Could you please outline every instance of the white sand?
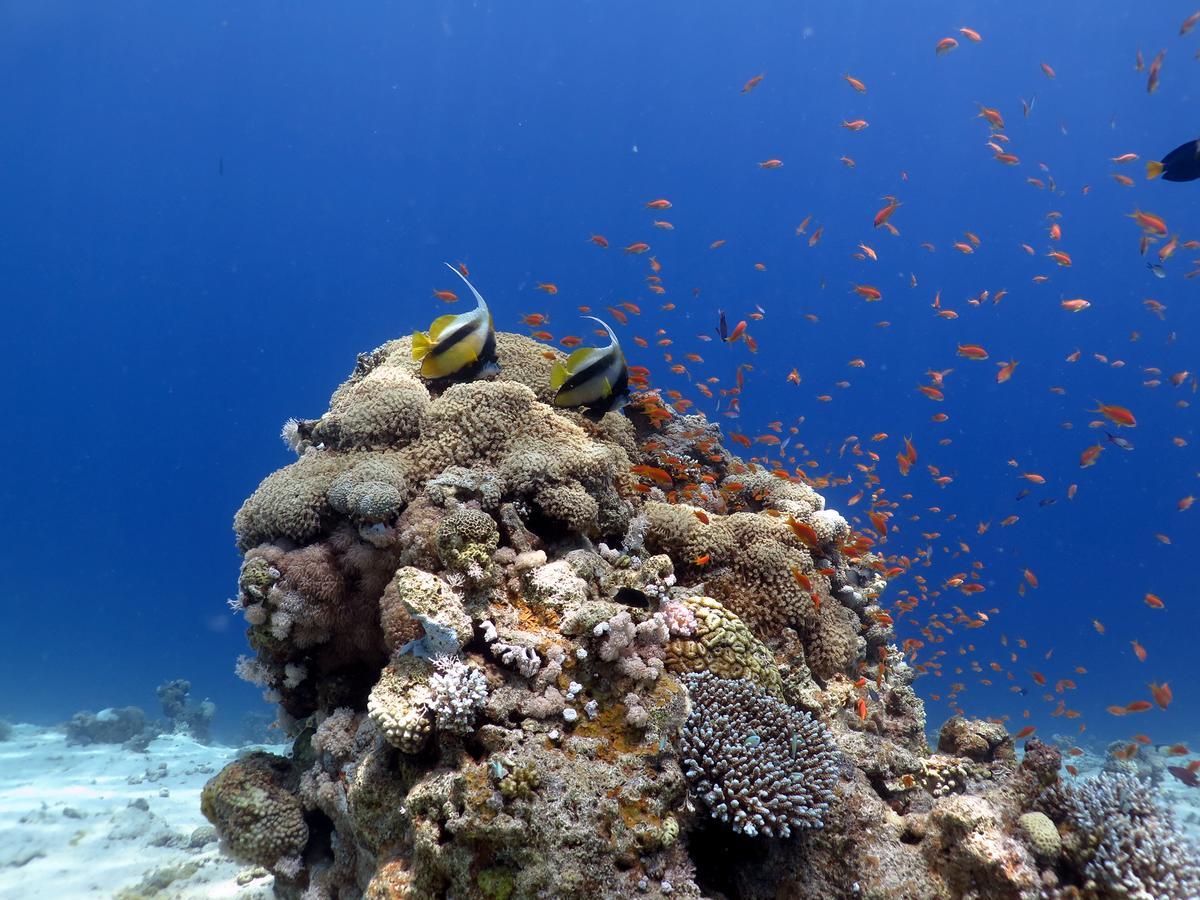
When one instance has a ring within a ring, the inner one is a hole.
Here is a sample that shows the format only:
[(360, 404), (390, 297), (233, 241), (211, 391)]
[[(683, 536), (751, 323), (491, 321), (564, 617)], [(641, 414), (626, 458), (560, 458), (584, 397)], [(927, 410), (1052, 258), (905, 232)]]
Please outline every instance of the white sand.
[[(221, 855), (214, 839), (191, 841), (194, 830), (209, 825), (199, 811), (200, 792), (205, 782), (240, 751), (234, 748), (202, 745), (187, 737), (174, 735), (157, 738), (144, 754), (126, 752), (118, 745), (67, 746), (64, 734), (32, 725), (15, 726), (10, 740), (0, 743), (0, 898), (71, 898), (133, 896), (160, 896), (164, 898), (238, 898), (242, 900), (267, 900), (273, 896), (270, 877), (264, 874), (239, 887), (236, 877), (249, 869)], [(142, 879), (157, 873), (160, 884), (157, 890)], [(166, 874), (181, 866), (174, 880)], [(284, 752), (286, 747), (266, 747), (275, 752)], [(129, 804), (144, 800), (145, 809)]]

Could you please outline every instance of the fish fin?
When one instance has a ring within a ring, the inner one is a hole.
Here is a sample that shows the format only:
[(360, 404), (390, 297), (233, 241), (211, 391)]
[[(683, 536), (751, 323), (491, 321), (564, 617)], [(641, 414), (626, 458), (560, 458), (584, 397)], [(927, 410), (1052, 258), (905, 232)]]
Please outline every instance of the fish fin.
[(455, 314), (446, 314), (435, 319), (431, 325), (428, 333), (431, 339), (435, 341), (439, 338), (441, 334), (458, 316)]
[(486, 303), (481, 295), (468, 279), (459, 269), (447, 262), (444, 264), (459, 276), (471, 291), (477, 302), (477, 308), (487, 309)]
[(550, 388), (557, 391), (566, 381), (569, 376), (569, 373), (561, 361), (556, 360), (553, 367), (550, 377)]
[(433, 342), (428, 334), (420, 331), (415, 331), (413, 335), (412, 344), (412, 360), (419, 361), (425, 358), (429, 353), (433, 346)]
[(569, 372), (579, 371), (582, 367), (586, 365), (591, 354), (595, 353), (597, 348), (587, 347), (582, 347), (572, 352), (569, 356), (566, 362), (566, 367)]
[(1165, 167), (1161, 162), (1155, 161), (1148, 161), (1146, 164), (1146, 175), (1147, 179), (1153, 179), (1161, 175)]
[(612, 395), (612, 386), (610, 382), (607, 378), (603, 378), (602, 383), (601, 396), (606, 399)]

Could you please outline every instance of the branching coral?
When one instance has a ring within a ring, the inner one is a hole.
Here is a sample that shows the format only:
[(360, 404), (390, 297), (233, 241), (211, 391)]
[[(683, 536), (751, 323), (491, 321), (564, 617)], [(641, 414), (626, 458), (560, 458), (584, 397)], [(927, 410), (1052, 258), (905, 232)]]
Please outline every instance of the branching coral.
[(469, 666), (459, 658), (444, 656), (433, 660), (435, 673), (429, 678), (430, 704), (436, 727), (440, 730), (460, 735), (468, 734), (473, 730), (476, 713), (486, 702), (488, 694), (486, 680), (481, 670)]
[(837, 778), (836, 750), (829, 731), (809, 716), (764, 693), (750, 681), (721, 679), (709, 673), (694, 673), (683, 678), (694, 703), (681, 737), (681, 759), (686, 775), (715, 818), (729, 823), (734, 832), (772, 837), (789, 837), (794, 829), (821, 828), (833, 797)]
[(1200, 848), (1186, 839), (1176, 826), (1171, 812), (1163, 806), (1152, 788), (1133, 776), (1102, 774), (1077, 786), (1064, 786), (1058, 791), (1057, 802), (1065, 819), (1065, 824), (1075, 835), (1073, 856), (1081, 863), (1084, 875), (1107, 892), (1102, 896), (1125, 897), (1141, 900), (1200, 897)]

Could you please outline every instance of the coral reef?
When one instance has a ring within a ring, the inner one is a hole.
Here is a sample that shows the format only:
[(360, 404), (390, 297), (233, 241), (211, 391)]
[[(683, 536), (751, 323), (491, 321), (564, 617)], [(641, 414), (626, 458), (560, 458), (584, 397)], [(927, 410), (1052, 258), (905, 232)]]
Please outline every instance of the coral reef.
[(926, 745), (924, 712), (882, 599), (885, 583), (871, 537), (854, 532), (801, 475), (765, 469), (727, 453), (719, 427), (696, 415), (675, 415), (653, 391), (597, 421), (550, 404), (549, 372), (562, 353), (522, 336), (497, 334), (498, 376), (488, 381), (421, 380), (406, 337), (363, 355), (322, 416), (284, 426), (298, 460), (268, 476), (237, 513), (233, 526), (243, 562), (233, 607), (244, 619), (252, 655), (238, 660), (238, 674), (262, 687), (293, 747), (290, 759), (254, 755), (227, 766), (204, 790), (203, 809), (231, 854), (272, 871), (280, 898), (530, 897), (1033, 898), (1057, 891), (1095, 897), (1085, 859), (1064, 835), (1056, 850), (1048, 827), (1083, 815), (1058, 797), (1060, 755), (1033, 739), (1020, 760), (1004, 727), (955, 718), (942, 729), (936, 754)]
[(158, 686), (156, 691), (163, 714), (170, 724), (170, 729), (175, 732), (181, 732), (189, 734), (201, 743), (207, 743), (210, 738), (211, 723), (216, 712), (216, 706), (211, 700), (205, 699), (195, 706), (189, 702), (191, 683), (184, 679), (174, 679)]
[(1083, 784), (1057, 786), (1049, 790), (1044, 800), (1052, 815), (1059, 819), (1060, 846), (1085, 886), (1100, 897), (1159, 898), (1200, 898), (1200, 847), (1179, 836), (1170, 811), (1157, 800), (1153, 786), (1134, 775), (1105, 773)]

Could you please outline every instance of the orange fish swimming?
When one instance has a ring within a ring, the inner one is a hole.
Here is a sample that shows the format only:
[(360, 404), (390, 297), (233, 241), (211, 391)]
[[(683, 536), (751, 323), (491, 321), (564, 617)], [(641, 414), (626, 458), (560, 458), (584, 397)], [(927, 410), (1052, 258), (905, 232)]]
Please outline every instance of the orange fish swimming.
[(772, 158), (758, 163), (758, 166), (763, 169), (774, 169), (782, 167), (783, 163), (781, 160)]
[(957, 344), (957, 355), (972, 360), (984, 360), (988, 359), (988, 353), (981, 345), (961, 344)]
[(1127, 215), (1134, 219), (1143, 230), (1149, 233), (1165, 236), (1168, 231), (1165, 221), (1161, 217), (1136, 209), (1133, 213)]
[(650, 249), (649, 245), (644, 242), (636, 242), (625, 247), (624, 252), (628, 254), (641, 254)]
[(943, 55), (953, 50), (958, 47), (958, 41), (951, 37), (944, 37), (938, 41), (935, 47), (935, 53), (939, 56)]
[(867, 90), (865, 83), (858, 79), (848, 74), (844, 74), (843, 77), (846, 82), (855, 90), (860, 93), (865, 93)]
[(764, 74), (759, 74), (749, 79), (744, 85), (741, 90), (741, 93), (748, 93), (754, 89), (759, 83), (761, 83), (765, 76)]
[[(1161, 709), (1166, 710), (1169, 706), (1173, 699), (1173, 693), (1168, 683), (1164, 683), (1160, 685), (1156, 683), (1148, 684), (1156, 705)], [(1137, 701), (1141, 704), (1145, 704), (1144, 708), (1150, 708), (1150, 704), (1145, 701)]]
[(646, 208), (659, 211), (672, 208), (672, 203), (666, 199), (655, 199), (645, 204)]
[(1121, 406), (1101, 403), (1098, 401), (1098, 408), (1089, 411), (1100, 413), (1115, 425), (1119, 427), (1136, 427), (1137, 422), (1133, 413), (1128, 409)]

